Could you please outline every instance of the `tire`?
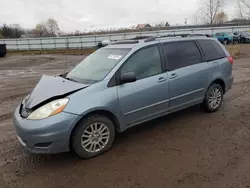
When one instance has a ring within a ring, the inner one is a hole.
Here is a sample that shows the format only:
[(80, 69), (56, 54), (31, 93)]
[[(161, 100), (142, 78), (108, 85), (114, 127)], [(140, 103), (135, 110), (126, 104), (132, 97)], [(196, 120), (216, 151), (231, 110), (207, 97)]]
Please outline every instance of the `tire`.
[(0, 58), (4, 58), (6, 55), (6, 53), (2, 53), (4, 54), (0, 54)]
[(223, 43), (226, 45), (229, 44), (229, 40), (227, 39), (225, 39)]
[[(208, 112), (213, 113), (211, 112), (215, 112), (219, 110), (222, 104), (223, 98), (223, 91), (222, 87), (218, 84), (215, 84), (215, 83), (211, 85), (207, 91), (205, 97), (204, 102), (202, 104), (203, 109)], [(217, 96), (216, 101), (217, 99), (218, 104), (216, 103), (212, 103), (212, 101), (213, 99), (211, 98), (214, 93), (214, 96)], [(219, 98), (217, 97), (220, 96)]]
[[(81, 120), (73, 131), (72, 135), (71, 136), (71, 145), (74, 152), (80, 157), (84, 159), (91, 158), (99, 155), (106, 151), (112, 146), (115, 136), (115, 129), (114, 125), (111, 120), (104, 116), (100, 115), (92, 115), (88, 117)], [(94, 130), (96, 130), (96, 133), (94, 133)], [(108, 137), (107, 139), (105, 138)]]
[(246, 43), (246, 40), (245, 39), (241, 39), (241, 43), (244, 44)]

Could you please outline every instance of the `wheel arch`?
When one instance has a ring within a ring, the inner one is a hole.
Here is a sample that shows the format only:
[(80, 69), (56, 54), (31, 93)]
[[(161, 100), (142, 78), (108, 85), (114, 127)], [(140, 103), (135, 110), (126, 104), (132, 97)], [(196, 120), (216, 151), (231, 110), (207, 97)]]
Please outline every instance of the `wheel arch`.
[(208, 90), (210, 86), (215, 83), (216, 84), (220, 85), (222, 87), (223, 93), (224, 95), (226, 91), (226, 86), (224, 81), (222, 80), (224, 79), (219, 78), (215, 78), (217, 79), (214, 79), (213, 83), (212, 81), (208, 88)]
[(72, 142), (72, 136), (74, 131), (80, 122), (84, 119), (93, 115), (101, 115), (105, 116), (111, 120), (115, 127), (115, 129), (117, 132), (121, 132), (121, 130), (120, 123), (118, 119), (115, 115), (115, 114), (110, 111), (106, 109), (94, 109), (86, 113), (81, 115), (81, 116), (76, 122), (72, 128), (70, 134), (70, 139), (69, 141), (70, 149), (72, 149), (71, 142), (72, 144), (71, 140)]

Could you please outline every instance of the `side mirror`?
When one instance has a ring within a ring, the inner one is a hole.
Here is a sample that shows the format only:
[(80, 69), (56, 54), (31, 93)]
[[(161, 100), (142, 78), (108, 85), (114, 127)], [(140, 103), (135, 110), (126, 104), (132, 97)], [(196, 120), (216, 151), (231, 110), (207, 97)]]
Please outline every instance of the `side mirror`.
[(121, 84), (135, 82), (137, 80), (136, 75), (134, 72), (127, 72), (129, 73), (125, 73), (121, 74), (120, 78), (120, 82)]

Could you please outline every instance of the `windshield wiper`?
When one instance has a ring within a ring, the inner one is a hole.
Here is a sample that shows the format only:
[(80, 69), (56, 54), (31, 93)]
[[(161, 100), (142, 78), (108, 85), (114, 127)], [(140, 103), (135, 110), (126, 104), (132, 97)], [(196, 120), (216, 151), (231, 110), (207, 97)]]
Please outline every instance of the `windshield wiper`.
[(64, 77), (64, 79), (66, 79), (70, 81), (77, 82), (76, 80), (68, 77)]

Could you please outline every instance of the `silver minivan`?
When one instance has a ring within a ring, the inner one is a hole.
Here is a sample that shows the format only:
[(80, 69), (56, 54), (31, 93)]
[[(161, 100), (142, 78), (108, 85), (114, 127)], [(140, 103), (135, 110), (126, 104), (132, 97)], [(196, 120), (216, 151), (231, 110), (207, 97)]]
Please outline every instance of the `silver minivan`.
[(222, 104), (224, 94), (232, 87), (233, 79), (232, 71), (233, 59), (224, 47), (217, 39), (193, 35), (184, 37), (151, 37), (139, 40), (130, 40), (113, 43), (96, 51), (85, 59), (68, 73), (62, 76), (42, 76), (35, 88), (17, 107), (14, 114), (14, 123), (18, 138), (22, 146), (33, 153), (58, 153), (72, 150), (82, 158), (90, 158), (102, 153), (110, 148), (114, 140), (116, 132), (121, 132), (136, 125), (197, 104), (201, 105), (207, 112), (216, 112)]

